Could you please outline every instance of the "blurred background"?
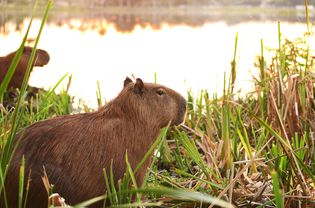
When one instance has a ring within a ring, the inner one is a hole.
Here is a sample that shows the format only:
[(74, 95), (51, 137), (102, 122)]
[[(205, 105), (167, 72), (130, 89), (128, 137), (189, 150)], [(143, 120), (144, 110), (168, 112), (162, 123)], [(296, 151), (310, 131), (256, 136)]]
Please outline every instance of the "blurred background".
[[(232, 61), (234, 56), (235, 38), (238, 32), (238, 42), (236, 54), (236, 68), (237, 72), (235, 89), (243, 93), (251, 91), (253, 84), (253, 76), (257, 76), (258, 69), (254, 66), (261, 49), (261, 38), (264, 42), (265, 56), (273, 57), (278, 45), (278, 22), (280, 22), (282, 39), (302, 37), (307, 31), (304, 0), (237, 0), (233, 1), (225, 0), (55, 0), (38, 47), (48, 51), (51, 57), (50, 63), (43, 68), (33, 69), (30, 80), (30, 85), (47, 89), (56, 84), (65, 73), (73, 74), (69, 93), (83, 100), (92, 107), (96, 107), (97, 82), (99, 80), (103, 96), (108, 100), (114, 97), (121, 89), (126, 76), (140, 77), (147, 82), (154, 82), (156, 73), (157, 82), (168, 86), (186, 95), (187, 90), (191, 90), (194, 94), (198, 94), (202, 89), (207, 89), (210, 94), (222, 94), (225, 74), (229, 77)], [(21, 42), (29, 22), (34, 2), (30, 0), (0, 0), (0, 57), (16, 50)], [(27, 44), (32, 45), (36, 37), (40, 24), (46, 1), (39, 1), (31, 31)], [(315, 0), (310, 0), (309, 5), (309, 16), (312, 24), (315, 18)], [(314, 43), (314, 36), (310, 36), (311, 48)], [(66, 83), (59, 87), (64, 88)]]

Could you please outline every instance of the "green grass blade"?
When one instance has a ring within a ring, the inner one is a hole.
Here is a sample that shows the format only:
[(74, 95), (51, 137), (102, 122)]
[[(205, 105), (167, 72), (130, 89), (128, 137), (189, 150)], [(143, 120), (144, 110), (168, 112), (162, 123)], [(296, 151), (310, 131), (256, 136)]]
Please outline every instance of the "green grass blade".
[(106, 195), (103, 195), (96, 197), (80, 203), (76, 205), (73, 206), (73, 208), (77, 208), (88, 207), (88, 206), (100, 201), (104, 200), (105, 198), (106, 200)]
[(114, 174), (113, 169), (113, 160), (111, 161), (110, 170), (110, 181), (111, 191), (113, 199), (113, 203), (116, 204), (119, 202), (116, 189), (115, 186)]
[(170, 125), (170, 122), (167, 127), (163, 128), (160, 133), (159, 136), (151, 146), (149, 150), (147, 152), (144, 157), (137, 165), (134, 171), (136, 173), (140, 168), (143, 164), (149, 157), (153, 151), (160, 143), (161, 145), (162, 140), (166, 138), (166, 135)]
[(233, 60), (231, 62), (231, 84), (230, 82), (231, 89), (231, 93), (233, 93), (234, 85), (236, 78), (236, 56), (237, 52), (238, 36), (238, 32), (237, 32), (235, 37), (234, 52)]
[(235, 207), (231, 204), (222, 200), (210, 196), (202, 193), (197, 192), (187, 191), (175, 189), (164, 187), (160, 187), (156, 188), (150, 188), (140, 189), (136, 190), (136, 192), (145, 193), (154, 193), (174, 198), (175, 199), (187, 201), (192, 201), (201, 203), (210, 204), (226, 208), (231, 208)]
[[(129, 162), (128, 157), (127, 150), (125, 156), (126, 167), (127, 165), (127, 170), (131, 178), (133, 185), (136, 190), (138, 189), (137, 181), (136, 180), (131, 166)], [(142, 207), (141, 200), (141, 195), (140, 197), (139, 193), (136, 193), (138, 203), (140, 207)]]
[(18, 203), (18, 207), (21, 208), (23, 207), (23, 199), (24, 183), (25, 167), (25, 159), (23, 156), (21, 166), (20, 165), (19, 181), (19, 194)]
[(0, 169), (0, 179), (1, 183), (0, 190), (0, 195), (1, 193), (3, 198), (4, 204), (4, 206), (7, 208), (8, 206), (7, 197), (6, 195), (4, 183), (5, 179), (5, 175), (1, 167)]
[(217, 184), (207, 180), (205, 180), (201, 178), (197, 177), (193, 175), (183, 171), (183, 170), (176, 169), (175, 172), (181, 175), (191, 178), (198, 180), (211, 186), (218, 189), (223, 190), (224, 188)]
[(276, 204), (277, 208), (284, 208), (284, 204), (282, 191), (280, 189), (279, 185), (279, 181), (278, 177), (277, 172), (273, 171), (271, 173), (273, 186), (273, 190), (275, 197)]
[(265, 127), (270, 134), (276, 137), (276, 139), (280, 141), (286, 148), (290, 148), (289, 144), (279, 135), (281, 134), (279, 134), (269, 125), (264, 121), (261, 119), (255, 116), (254, 116), (263, 127)]
[(98, 79), (97, 82), (97, 90), (96, 94), (97, 96), (98, 108), (101, 108), (103, 106), (102, 99), (103, 99), (102, 96), (100, 85), (100, 83)]
[(193, 141), (190, 141), (190, 140), (186, 134), (187, 133), (182, 132), (177, 129), (178, 136), (177, 138), (184, 147), (190, 157), (201, 169), (206, 175), (208, 178), (210, 174), (210, 173), (200, 154), (196, 145)]
[(108, 198), (110, 202), (110, 204), (114, 204), (113, 198), (110, 196), (112, 196), (111, 189), (109, 183), (109, 179), (107, 175), (106, 169), (104, 167), (103, 171), (104, 179), (107, 193), (109, 197)]
[(262, 104), (262, 118), (264, 118), (265, 119), (267, 111), (267, 97), (268, 87), (268, 83), (266, 79), (267, 78), (266, 74), (265, 63), (264, 52), (264, 48), (263, 39), (261, 39), (261, 54), (260, 61), (261, 79), (263, 91)]
[(125, 208), (140, 207), (162, 207), (163, 203), (161, 202), (140, 202), (142, 203), (134, 202), (136, 203), (120, 204), (118, 205), (120, 206), (111, 206), (108, 208)]
[(53, 87), (54, 88), (50, 89), (48, 95), (47, 93), (47, 97), (49, 97), (54, 93), (56, 89), (61, 83), (68, 75), (68, 73), (64, 74), (66, 75), (63, 75)]
[[(169, 122), (168, 126), (162, 129), (160, 134), (159, 136), (150, 148), (144, 157), (137, 166), (134, 171), (136, 173), (137, 171), (148, 158), (156, 147), (158, 147), (157, 149), (159, 150), (161, 147), (163, 143), (163, 142), (166, 138), (167, 133), (170, 125), (170, 123)], [(147, 172), (143, 180), (143, 182), (141, 187), (144, 188), (146, 186), (149, 175), (149, 172)], [(152, 167), (156, 160), (156, 157), (154, 157), (150, 165), (150, 169), (152, 169)]]

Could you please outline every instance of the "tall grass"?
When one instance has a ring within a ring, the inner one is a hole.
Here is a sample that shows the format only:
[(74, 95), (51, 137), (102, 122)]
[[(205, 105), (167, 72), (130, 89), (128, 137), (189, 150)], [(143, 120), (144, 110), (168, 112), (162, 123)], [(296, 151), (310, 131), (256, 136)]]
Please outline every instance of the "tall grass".
[[(180, 168), (183, 160), (188, 160), (185, 176), (190, 175), (197, 176), (198, 179), (189, 178), (191, 182), (185, 186), (215, 196), (224, 197), (225, 200), (233, 202), (237, 206), (258, 204), (264, 206), (267, 201), (270, 206), (281, 207), (294, 207), (298, 205), (307, 206), (314, 205), (314, 144), (314, 86), (315, 82), (312, 70), (314, 70), (314, 58), (310, 56), (309, 49), (304, 36), (293, 41), (282, 39), (280, 23), (278, 23), (278, 35), (279, 45), (274, 57), (268, 65), (264, 57), (263, 41), (261, 41), (261, 54), (258, 65), (260, 72), (259, 78), (254, 78), (256, 87), (254, 92), (242, 98), (238, 98), (225, 91), (223, 97), (219, 98), (209, 99), (207, 93), (201, 93), (201, 97), (193, 98), (189, 93), (188, 98), (193, 104), (188, 104), (188, 120), (182, 130), (183, 134), (188, 135), (192, 146), (196, 146), (193, 155), (184, 143), (178, 152), (174, 142), (173, 160)], [(182, 142), (182, 135), (174, 134), (175, 140)], [(211, 186), (201, 180), (216, 182), (217, 186)], [(227, 165), (231, 154), (232, 165)], [(174, 183), (181, 181), (183, 177), (179, 177)], [(205, 169), (211, 171), (210, 177)], [(205, 100), (201, 106), (199, 100)], [(217, 188), (225, 186), (224, 190)]]
[(280, 207), (315, 206), (314, 194), (315, 190), (314, 148), (314, 112), (314, 58), (310, 54), (310, 48), (308, 40), (309, 32), (305, 36), (292, 40), (284, 39), (281, 33), (281, 26), (278, 22), (278, 48), (274, 52), (274, 57), (270, 60), (265, 60), (264, 40), (261, 40), (261, 53), (258, 60), (259, 77), (254, 77), (255, 87), (253, 92), (244, 97), (239, 98), (228, 89), (233, 89), (233, 81), (237, 76), (235, 68), (235, 57), (231, 63), (232, 82), (225, 89), (222, 97), (210, 97), (206, 91), (201, 92), (196, 98), (188, 91), (188, 114), (185, 124), (175, 131), (169, 131), (170, 139), (168, 143), (171, 148), (171, 157), (169, 162), (162, 157), (160, 162), (171, 168), (166, 172), (162, 168), (157, 170), (153, 175), (163, 184), (181, 189), (195, 190), (230, 201), (236, 206), (263, 206)]

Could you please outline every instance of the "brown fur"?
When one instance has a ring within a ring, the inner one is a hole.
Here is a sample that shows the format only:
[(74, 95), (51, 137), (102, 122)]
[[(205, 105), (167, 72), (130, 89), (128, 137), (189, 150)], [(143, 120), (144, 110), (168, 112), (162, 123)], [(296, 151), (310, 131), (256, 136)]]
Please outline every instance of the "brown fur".
[[(22, 84), (26, 71), (27, 67), (31, 54), (33, 48), (31, 47), (26, 46), (23, 51), (23, 53), (11, 80), (8, 86), (9, 88), (11, 87), (16, 88), (20, 88)], [(3, 57), (0, 57), (0, 84), (1, 84), (6, 74), (7, 73), (11, 63), (17, 51), (15, 51)], [(47, 64), (48, 64), (50, 58), (49, 54), (45, 51), (37, 48), (35, 56), (34, 66), (43, 66)]]
[[(31, 182), (28, 200), (28, 207), (45, 207), (47, 203), (47, 198), (41, 178), (44, 166), (50, 181), (54, 186), (54, 191), (58, 193), (65, 198), (67, 204), (73, 205), (79, 202), (104, 194), (106, 190), (102, 171), (104, 167), (109, 170), (112, 158), (115, 181), (123, 177), (125, 170), (125, 152), (128, 151), (129, 161), (133, 169), (138, 164), (159, 134), (161, 128), (167, 126), (171, 120), (171, 125), (177, 125), (183, 122), (186, 109), (186, 100), (176, 92), (164, 86), (150, 83), (143, 83), (139, 78), (135, 84), (128, 77), (124, 83), (124, 88), (117, 97), (96, 112), (63, 116), (35, 123), (17, 136), (20, 140), (10, 167), (6, 182), (6, 189), (10, 205), (16, 208), (18, 184), (18, 175), (21, 158), (24, 154), (26, 162), (26, 176), (31, 171)], [(137, 182), (141, 184), (150, 161), (147, 161), (136, 174)]]

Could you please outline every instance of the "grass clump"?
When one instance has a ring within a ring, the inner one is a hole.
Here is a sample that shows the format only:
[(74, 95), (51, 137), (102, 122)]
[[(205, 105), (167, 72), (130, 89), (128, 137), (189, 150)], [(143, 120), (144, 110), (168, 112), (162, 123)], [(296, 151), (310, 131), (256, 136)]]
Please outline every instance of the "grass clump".
[[(255, 88), (253, 92), (242, 98), (232, 93), (233, 85), (232, 81), (224, 90), (223, 96), (210, 98), (207, 92), (203, 91), (197, 98), (188, 93), (188, 113), (185, 124), (175, 131), (170, 131), (167, 145), (171, 156), (167, 159), (162, 156), (159, 162), (166, 163), (169, 171), (165, 172), (162, 167), (155, 174), (161, 184), (184, 189), (194, 190), (216, 196), (232, 203), (237, 207), (246, 206), (296, 207), (299, 203), (305, 206), (315, 206), (314, 188), (315, 180), (315, 144), (314, 140), (315, 122), (314, 88), (315, 84), (314, 71), (314, 58), (310, 54), (310, 50), (307, 43), (308, 33), (306, 36), (292, 41), (279, 38), (280, 44), (269, 64), (265, 60), (262, 40), (262, 53), (258, 60), (257, 66), (260, 71), (260, 76), (255, 78)], [(232, 71), (235, 64), (234, 60), (232, 60)]]

